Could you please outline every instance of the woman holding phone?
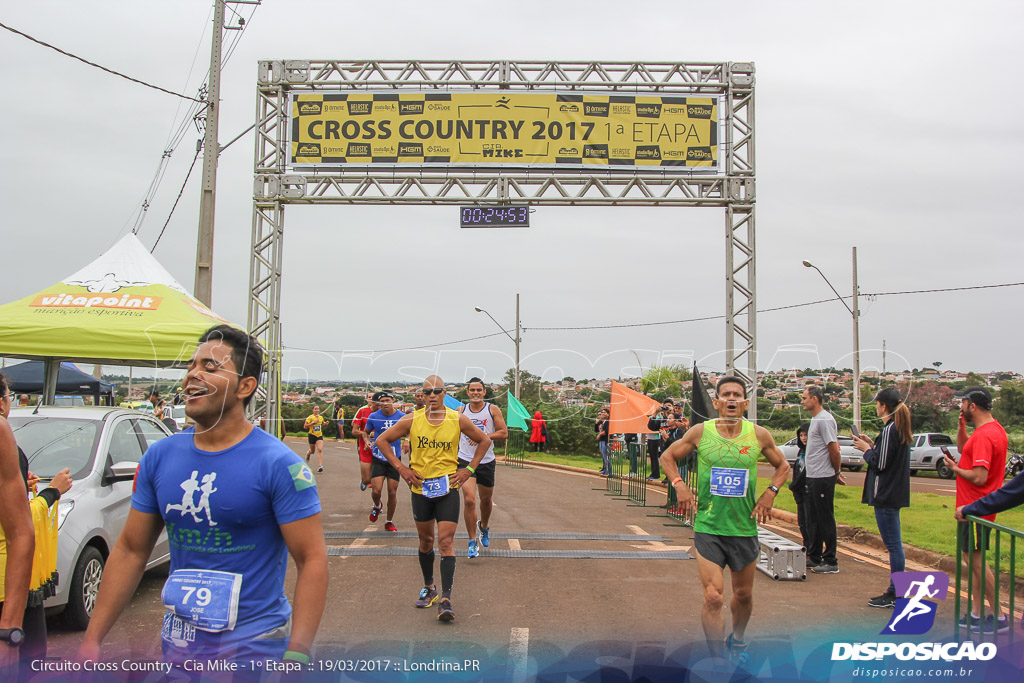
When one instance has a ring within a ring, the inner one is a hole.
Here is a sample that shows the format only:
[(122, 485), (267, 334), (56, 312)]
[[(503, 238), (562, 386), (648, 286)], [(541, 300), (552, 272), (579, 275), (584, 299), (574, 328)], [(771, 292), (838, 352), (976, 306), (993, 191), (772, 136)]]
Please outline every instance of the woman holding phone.
[[(867, 470), (861, 502), (874, 507), (878, 530), (889, 553), (890, 573), (905, 571), (905, 556), (901, 536), (900, 509), (910, 505), (910, 445), (912, 436), (910, 412), (896, 388), (888, 387), (881, 390), (875, 398), (877, 416), (885, 423), (875, 441), (863, 435), (854, 435), (854, 447), (863, 452)], [(882, 595), (869, 599), (868, 605), (880, 608), (893, 608), (895, 604), (895, 587), (891, 578), (888, 588)]]

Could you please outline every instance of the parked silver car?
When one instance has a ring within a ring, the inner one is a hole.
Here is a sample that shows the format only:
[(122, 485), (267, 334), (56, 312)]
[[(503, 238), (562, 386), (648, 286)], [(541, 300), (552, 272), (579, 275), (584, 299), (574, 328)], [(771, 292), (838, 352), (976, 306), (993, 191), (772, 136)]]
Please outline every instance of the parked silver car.
[[(106, 560), (127, 519), (135, 471), (143, 454), (153, 443), (169, 435), (167, 428), (151, 416), (120, 408), (92, 407), (43, 407), (37, 410), (27, 407), (12, 409), (9, 420), (18, 444), (26, 453), (31, 471), (42, 479), (41, 486), (63, 468), (70, 468), (74, 486), (59, 500), (58, 517), (59, 530), (57, 565), (59, 580), (56, 594), (44, 603), (48, 614), (63, 612), (67, 624), (83, 630), (89, 623)], [(162, 531), (146, 569), (170, 560), (166, 533)]]
[[(838, 435), (837, 440), (840, 447), (841, 467), (846, 468), (852, 471), (860, 471), (865, 465), (862, 453), (853, 447), (853, 440), (851, 436)], [(779, 447), (788, 462), (792, 465), (795, 463), (799, 449), (796, 436)]]
[(954, 473), (944, 463), (944, 456), (949, 455), (955, 462), (959, 462), (960, 456), (956, 443), (953, 438), (945, 434), (937, 433), (919, 433), (912, 436), (910, 456), (911, 475), (915, 474), (920, 470), (935, 470), (942, 479), (953, 479)]

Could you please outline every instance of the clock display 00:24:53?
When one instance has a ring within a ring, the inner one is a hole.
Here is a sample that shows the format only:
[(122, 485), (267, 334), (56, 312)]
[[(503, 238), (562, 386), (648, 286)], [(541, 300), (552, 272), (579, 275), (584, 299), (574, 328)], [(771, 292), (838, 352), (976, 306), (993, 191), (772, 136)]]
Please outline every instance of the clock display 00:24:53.
[(499, 207), (495, 208), (485, 207), (460, 207), (460, 227), (529, 227), (529, 207), (523, 206), (516, 207)]

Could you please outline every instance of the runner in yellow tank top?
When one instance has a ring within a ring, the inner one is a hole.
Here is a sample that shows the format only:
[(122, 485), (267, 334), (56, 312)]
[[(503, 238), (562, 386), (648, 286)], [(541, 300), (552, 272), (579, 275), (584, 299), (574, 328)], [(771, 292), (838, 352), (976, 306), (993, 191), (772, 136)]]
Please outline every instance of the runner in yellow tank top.
[[(709, 650), (714, 658), (721, 658), (726, 648), (734, 663), (742, 666), (749, 662), (744, 635), (752, 610), (753, 579), (759, 552), (756, 523), (768, 522), (776, 493), (789, 476), (790, 468), (767, 429), (742, 420), (749, 403), (745, 384), (738, 377), (726, 376), (718, 381), (713, 402), (720, 418), (690, 428), (662, 454), (660, 462), (676, 493), (683, 514), (688, 516), (695, 506), (693, 493), (680, 476), (676, 463), (698, 449), (699, 504), (694, 539), (704, 597), (701, 619)], [(775, 468), (771, 486), (756, 498), (756, 453), (758, 449)], [(733, 631), (725, 640), (722, 610), (724, 603), (724, 567), (730, 567), (732, 586), (731, 614)]]
[[(440, 377), (433, 375), (424, 380), (423, 391), (427, 397), (427, 406), (404, 417), (376, 438), (376, 446), (408, 484), (412, 493), (412, 509), (419, 539), (419, 562), (425, 582), (415, 606), (425, 609), (439, 600), (434, 580), (434, 540), (436, 523), (441, 569), (442, 589), (438, 606), (438, 619), (445, 622), (454, 619), (451, 601), (456, 562), (454, 551), (454, 536), (459, 522), (460, 502), (458, 488), (470, 478), (490, 447), (491, 439), (466, 416), (444, 407), (444, 384)], [(467, 468), (458, 469), (458, 447), (462, 433), (477, 444), (474, 457)], [(410, 467), (404, 466), (391, 448), (391, 444), (407, 436), (411, 441)]]

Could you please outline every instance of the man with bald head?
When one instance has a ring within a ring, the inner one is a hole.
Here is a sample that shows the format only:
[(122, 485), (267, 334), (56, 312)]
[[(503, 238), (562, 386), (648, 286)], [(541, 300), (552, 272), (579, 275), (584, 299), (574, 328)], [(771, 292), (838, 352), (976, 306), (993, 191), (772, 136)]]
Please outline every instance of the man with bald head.
[[(454, 617), (451, 601), (455, 570), (454, 536), (458, 525), (460, 509), (459, 487), (469, 479), (491, 446), (491, 439), (466, 416), (444, 406), (445, 387), (441, 377), (433, 375), (424, 380), (423, 391), (427, 400), (425, 409), (406, 415), (376, 438), (376, 446), (407, 483), (412, 491), (412, 509), (419, 539), (419, 561), (424, 580), (424, 586), (416, 603), (417, 608), (426, 608), (438, 601), (438, 620), (451, 621)], [(476, 444), (474, 456), (468, 466), (460, 469), (458, 465), (459, 442), (463, 434)], [(441, 578), (442, 588), (439, 602), (434, 577), (434, 549), (435, 523), (441, 557)], [(408, 436), (411, 444), (409, 467), (404, 466), (390, 445)]]

